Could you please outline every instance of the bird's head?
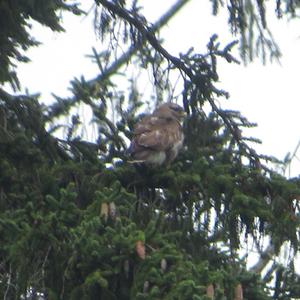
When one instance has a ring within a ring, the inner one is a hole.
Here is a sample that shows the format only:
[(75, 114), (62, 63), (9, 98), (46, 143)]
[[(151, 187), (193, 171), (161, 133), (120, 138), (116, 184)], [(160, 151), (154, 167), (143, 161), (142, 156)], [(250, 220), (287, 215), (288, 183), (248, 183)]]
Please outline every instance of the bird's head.
[(163, 104), (156, 109), (153, 114), (154, 115), (160, 118), (173, 119), (180, 121), (186, 116), (186, 114), (183, 108), (180, 106), (174, 103), (166, 103), (164, 104)]

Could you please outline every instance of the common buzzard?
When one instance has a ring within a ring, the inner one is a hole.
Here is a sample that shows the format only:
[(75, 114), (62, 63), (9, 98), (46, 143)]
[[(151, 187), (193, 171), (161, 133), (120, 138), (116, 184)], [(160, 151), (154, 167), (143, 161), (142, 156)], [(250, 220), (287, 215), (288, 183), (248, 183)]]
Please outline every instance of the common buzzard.
[(133, 137), (128, 151), (132, 159), (131, 163), (145, 163), (149, 165), (155, 165), (170, 164), (176, 157), (183, 144), (184, 137), (182, 129), (181, 122), (185, 114), (185, 113), (182, 107), (173, 103), (165, 103), (157, 108), (151, 115), (148, 115), (143, 118), (134, 126)]

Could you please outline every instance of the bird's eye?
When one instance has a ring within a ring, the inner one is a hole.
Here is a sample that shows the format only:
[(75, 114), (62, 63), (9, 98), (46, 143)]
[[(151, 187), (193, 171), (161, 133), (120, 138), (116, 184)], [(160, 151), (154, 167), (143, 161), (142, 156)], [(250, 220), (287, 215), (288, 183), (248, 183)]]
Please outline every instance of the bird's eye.
[(170, 106), (171, 109), (177, 112), (182, 111), (182, 108), (181, 107), (176, 105), (174, 105)]

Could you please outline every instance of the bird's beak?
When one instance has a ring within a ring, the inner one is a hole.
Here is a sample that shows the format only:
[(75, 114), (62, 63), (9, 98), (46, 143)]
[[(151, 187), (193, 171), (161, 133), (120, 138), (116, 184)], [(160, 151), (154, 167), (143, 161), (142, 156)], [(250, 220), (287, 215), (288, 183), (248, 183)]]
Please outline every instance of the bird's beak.
[(181, 117), (183, 118), (187, 116), (187, 113), (185, 111), (181, 111), (180, 116)]

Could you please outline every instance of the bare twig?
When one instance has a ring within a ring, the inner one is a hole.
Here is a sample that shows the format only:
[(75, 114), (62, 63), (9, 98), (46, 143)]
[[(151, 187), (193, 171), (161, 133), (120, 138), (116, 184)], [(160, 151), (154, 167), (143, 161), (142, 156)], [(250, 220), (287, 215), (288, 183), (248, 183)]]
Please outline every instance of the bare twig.
[(43, 291), (46, 291), (45, 278), (46, 277), (45, 274), (45, 266), (47, 262), (48, 258), (49, 255), (52, 248), (51, 245), (50, 245), (47, 250), (44, 260), (42, 264), (41, 271), (42, 269), (42, 273), (43, 287)]
[(9, 268), (8, 279), (6, 285), (7, 283), (7, 287), (5, 291), (4, 298), (3, 298), (4, 300), (8, 299), (8, 296), (9, 290), (11, 286), (11, 272), (12, 272), (11, 268), (11, 264), (10, 263)]

